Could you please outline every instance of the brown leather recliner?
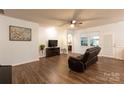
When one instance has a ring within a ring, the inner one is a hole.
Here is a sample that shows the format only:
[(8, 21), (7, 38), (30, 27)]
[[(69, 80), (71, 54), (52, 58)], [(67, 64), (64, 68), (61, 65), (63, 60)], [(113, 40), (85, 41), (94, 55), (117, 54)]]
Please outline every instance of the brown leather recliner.
[(97, 46), (98, 47), (94, 47), (87, 49), (85, 53), (83, 53), (85, 54), (77, 57), (74, 57), (70, 56), (68, 60), (68, 64), (70, 69), (77, 72), (82, 72), (87, 69), (88, 66), (98, 61), (98, 56), (97, 56), (99, 53), (101, 49), (101, 48)]

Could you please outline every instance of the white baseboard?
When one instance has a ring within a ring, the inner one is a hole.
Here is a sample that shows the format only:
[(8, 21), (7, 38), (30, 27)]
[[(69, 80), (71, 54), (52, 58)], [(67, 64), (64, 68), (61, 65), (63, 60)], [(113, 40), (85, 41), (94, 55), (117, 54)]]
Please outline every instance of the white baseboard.
[(105, 57), (115, 59), (120, 60), (124, 60), (123, 58), (117, 58), (110, 56), (102, 56), (104, 55), (100, 56), (101, 57)]
[(114, 58), (113, 56), (101, 55), (103, 57)]
[(39, 61), (39, 57), (38, 59), (28, 60), (30, 61), (21, 62), (14, 64), (11, 65), (14, 66), (15, 66), (24, 64), (34, 62)]
[(47, 56), (45, 55), (41, 56), (38, 57), (41, 58), (42, 58)]

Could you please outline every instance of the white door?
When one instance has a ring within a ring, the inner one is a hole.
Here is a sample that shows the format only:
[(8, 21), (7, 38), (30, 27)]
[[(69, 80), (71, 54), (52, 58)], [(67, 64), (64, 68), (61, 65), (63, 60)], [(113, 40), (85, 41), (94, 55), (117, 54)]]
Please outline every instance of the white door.
[(118, 59), (124, 60), (124, 33), (123, 29), (119, 28), (121, 29), (118, 31), (116, 31), (115, 38), (115, 43), (116, 41), (115, 48), (116, 48), (115, 53), (115, 58)]
[(109, 57), (113, 57), (114, 59), (115, 55), (115, 49), (114, 42), (113, 38), (114, 40), (114, 35), (112, 34), (105, 34), (103, 37), (103, 46), (102, 50), (103, 56)]

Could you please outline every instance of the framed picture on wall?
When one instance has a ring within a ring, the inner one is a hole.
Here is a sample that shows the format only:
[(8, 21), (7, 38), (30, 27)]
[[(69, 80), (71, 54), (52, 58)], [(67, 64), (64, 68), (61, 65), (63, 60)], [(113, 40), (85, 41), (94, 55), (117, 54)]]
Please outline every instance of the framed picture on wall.
[(81, 37), (81, 46), (88, 46), (88, 37)]
[(31, 28), (27, 28), (23, 27), (15, 26), (10, 25), (9, 28), (9, 40), (12, 41), (31, 41)]

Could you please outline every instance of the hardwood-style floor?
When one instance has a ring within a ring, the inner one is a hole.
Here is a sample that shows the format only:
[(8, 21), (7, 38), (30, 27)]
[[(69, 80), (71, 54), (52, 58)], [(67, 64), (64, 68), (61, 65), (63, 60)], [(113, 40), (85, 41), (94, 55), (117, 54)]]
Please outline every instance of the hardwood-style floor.
[[(17, 83), (22, 84), (26, 83), (27, 84), (52, 84), (50, 83), (57, 84), (55, 83), (60, 84), (81, 84), (79, 83), (83, 84), (87, 83), (90, 84), (94, 84), (99, 83), (97, 84), (106, 83), (124, 83), (124, 61), (112, 59), (108, 58), (100, 57), (98, 62), (89, 67), (84, 73), (77, 73), (69, 70), (68, 65), (68, 56), (70, 55), (62, 55), (58, 56), (45, 58), (41, 58), (39, 62), (34, 62), (21, 65), (15, 66), (12, 69), (12, 81), (15, 85)], [(75, 54), (74, 56), (76, 56)]]

